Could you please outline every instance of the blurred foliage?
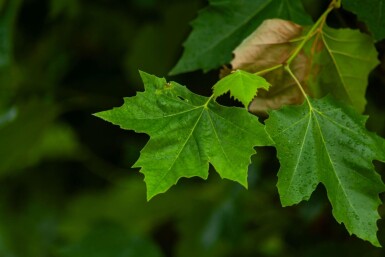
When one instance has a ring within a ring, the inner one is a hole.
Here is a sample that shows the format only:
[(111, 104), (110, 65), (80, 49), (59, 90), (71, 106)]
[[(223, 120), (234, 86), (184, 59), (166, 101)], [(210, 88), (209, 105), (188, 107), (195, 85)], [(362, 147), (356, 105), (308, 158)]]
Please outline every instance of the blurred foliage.
[[(259, 149), (260, 154), (254, 156), (249, 175), (249, 191), (220, 178), (212, 171), (208, 181), (182, 179), (180, 183), (167, 193), (146, 202), (144, 177), (131, 167), (148, 138), (143, 135), (121, 130), (92, 116), (95, 112), (121, 105), (123, 97), (134, 95), (136, 90), (142, 90), (137, 69), (165, 77), (182, 52), (182, 43), (190, 31), (189, 23), (207, 2), (202, 0), (93, 0), (0, 0), (0, 257), (86, 257), (128, 257), (132, 256), (161, 257), (304, 256), (384, 256), (385, 252), (348, 235), (343, 227), (334, 221), (322, 187), (305, 205), (283, 209), (280, 205), (276, 188), (276, 174), (279, 165), (271, 148)], [(382, 64), (372, 74), (367, 96), (369, 101), (366, 113), (371, 115), (368, 127), (383, 136), (385, 132), (385, 106), (376, 96), (385, 93), (384, 41), (377, 44)], [(195, 72), (171, 78), (188, 85), (194, 91), (207, 95), (218, 76), (217, 72), (205, 74)], [(342, 22), (349, 26), (356, 21), (353, 17), (342, 12), (331, 17), (331, 22)], [(318, 15), (324, 6), (306, 0), (306, 6), (313, 16)], [(379, 221), (379, 239), (385, 244), (385, 221)], [(380, 173), (384, 175), (384, 167), (376, 164)], [(385, 210), (382, 206), (379, 213), (384, 216)]]

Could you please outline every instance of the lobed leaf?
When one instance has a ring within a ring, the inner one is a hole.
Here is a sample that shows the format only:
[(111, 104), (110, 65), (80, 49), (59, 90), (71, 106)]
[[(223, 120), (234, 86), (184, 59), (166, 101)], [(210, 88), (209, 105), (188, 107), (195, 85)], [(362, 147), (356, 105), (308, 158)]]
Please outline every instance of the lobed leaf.
[(251, 102), (258, 92), (258, 89), (262, 88), (268, 90), (270, 85), (264, 78), (248, 72), (240, 70), (237, 70), (224, 78), (220, 80), (214, 85), (213, 90), (214, 97), (217, 97), (226, 93), (230, 91), (231, 96), (238, 100), (247, 108)]
[(285, 107), (277, 111), (272, 111), (269, 118), (266, 122), (266, 130), (276, 144), (277, 153), (281, 166), (278, 175), (278, 188), (282, 204), (286, 206), (296, 204), (304, 200), (308, 200), (320, 182), (324, 185), (333, 208), (333, 215), (339, 223), (343, 223), (349, 232), (355, 234), (362, 239), (370, 241), (374, 245), (379, 246), (376, 234), (377, 228), (376, 221), (380, 218), (377, 209), (381, 202), (378, 195), (385, 190), (385, 187), (379, 175), (374, 171), (372, 160), (385, 161), (385, 140), (370, 132), (365, 129), (366, 118), (359, 115), (351, 109), (340, 105), (330, 98), (325, 98), (318, 100), (310, 100), (310, 105), (305, 103), (300, 106)]
[(185, 49), (181, 58), (169, 74), (176, 74), (201, 69), (205, 72), (218, 67), (231, 61), (233, 49), (242, 42), (242, 40), (252, 33), (265, 19), (276, 18), (280, 18), (287, 19), (300, 24), (311, 24), (312, 21), (310, 17), (305, 11), (300, 0), (256, 0), (234, 1), (210, 0), (210, 5), (206, 8), (202, 10), (197, 18), (192, 24), (193, 28), (192, 32), (184, 44)]
[(208, 175), (209, 162), (213, 165), (221, 177), (236, 181), (247, 188), (247, 173), (250, 157), (255, 152), (253, 146), (271, 145), (271, 141), (258, 119), (241, 108), (220, 106), (210, 98), (197, 95), (175, 82), (167, 83), (164, 78), (160, 78), (141, 72), (141, 76), (145, 86), (145, 92), (138, 93), (135, 97), (125, 98), (124, 106), (95, 114), (99, 117), (123, 128), (145, 133), (150, 136), (150, 140), (141, 152), (139, 160), (135, 163), (134, 167), (142, 167), (141, 171), (145, 176), (148, 199), (167, 190), (182, 177), (191, 177), (196, 176), (206, 179)]

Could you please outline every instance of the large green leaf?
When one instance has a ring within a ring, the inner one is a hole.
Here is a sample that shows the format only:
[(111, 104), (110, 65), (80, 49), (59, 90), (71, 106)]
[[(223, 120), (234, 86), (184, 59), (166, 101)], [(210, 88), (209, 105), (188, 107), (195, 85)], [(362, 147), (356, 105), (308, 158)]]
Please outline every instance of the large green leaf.
[(231, 96), (240, 101), (247, 108), (252, 100), (257, 95), (258, 89), (262, 88), (268, 90), (270, 85), (264, 78), (248, 72), (240, 70), (237, 70), (219, 81), (214, 85), (213, 90), (214, 96), (217, 97), (230, 91)]
[(380, 40), (385, 38), (385, 0), (372, 0), (368, 1), (352, 0), (343, 0), (342, 4), (345, 9), (350, 11), (356, 14), (361, 21), (365, 22), (376, 40)]
[(277, 153), (281, 166), (278, 176), (278, 188), (282, 204), (286, 206), (296, 204), (304, 200), (308, 200), (320, 182), (326, 187), (328, 197), (333, 207), (333, 215), (339, 223), (343, 222), (349, 232), (354, 234), (363, 239), (370, 241), (374, 245), (379, 246), (376, 234), (377, 229), (376, 222), (379, 217), (377, 209), (381, 202), (378, 196), (385, 188), (380, 177), (374, 170), (372, 160), (378, 160), (385, 161), (385, 145), (383, 139), (365, 129), (366, 118), (358, 115), (355, 111), (346, 107), (341, 107), (329, 97), (318, 100), (310, 100), (310, 104), (305, 103), (301, 106), (285, 107), (280, 110), (271, 112), (270, 117), (266, 122), (266, 128), (276, 145)]
[(338, 99), (343, 101), (348, 104), (353, 105), (359, 112), (363, 112), (366, 104), (365, 94), (368, 82), (368, 76), (372, 69), (378, 65), (377, 52), (374, 46), (372, 38), (366, 35), (361, 33), (357, 30), (345, 29), (334, 29), (324, 26), (317, 40), (313, 42), (313, 49), (317, 49), (318, 53), (315, 58), (315, 67), (313, 67), (314, 74), (310, 83), (310, 88), (315, 97), (320, 97), (330, 93)]
[(290, 20), (303, 25), (311, 24), (311, 19), (304, 10), (300, 0), (253, 0), (235, 1), (211, 0), (209, 6), (200, 12), (198, 18), (192, 23), (193, 31), (187, 40), (184, 44), (185, 50), (180, 60), (170, 73), (175, 74), (202, 69), (206, 71), (220, 66), (231, 61), (232, 57), (232, 51), (267, 18), (281, 18)]
[(253, 146), (270, 144), (270, 140), (265, 131), (263, 126), (256, 117), (248, 113), (245, 109), (232, 107), (232, 108), (221, 106), (216, 103), (212, 99), (194, 94), (184, 87), (174, 82), (169, 83), (163, 78), (159, 78), (145, 73), (141, 73), (145, 88), (145, 92), (139, 93), (134, 97), (126, 98), (123, 106), (107, 111), (95, 114), (96, 116), (118, 125), (124, 129), (130, 129), (150, 135), (150, 140), (141, 152), (141, 156), (134, 167), (142, 167), (141, 171), (145, 176), (148, 200), (155, 195), (166, 191), (182, 177), (191, 177), (196, 176), (206, 179), (208, 175), (209, 162), (214, 166), (221, 177), (234, 180), (247, 187), (247, 168), (250, 162), (250, 156), (254, 153)]

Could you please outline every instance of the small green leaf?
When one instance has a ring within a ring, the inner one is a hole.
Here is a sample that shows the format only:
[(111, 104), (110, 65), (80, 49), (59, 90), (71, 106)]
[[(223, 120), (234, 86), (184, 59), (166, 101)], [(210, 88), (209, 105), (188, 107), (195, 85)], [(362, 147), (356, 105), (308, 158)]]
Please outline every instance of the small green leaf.
[(270, 85), (264, 78), (254, 74), (241, 70), (237, 70), (219, 81), (214, 85), (213, 90), (214, 97), (220, 96), (230, 91), (231, 96), (240, 101), (247, 108), (250, 103), (257, 94), (258, 89), (262, 88), (268, 90)]
[(142, 167), (141, 171), (145, 176), (148, 199), (167, 190), (182, 177), (191, 177), (196, 176), (206, 179), (208, 175), (209, 162), (213, 165), (221, 177), (236, 181), (247, 187), (247, 171), (251, 156), (254, 152), (253, 146), (271, 145), (271, 140), (266, 133), (263, 126), (256, 117), (250, 114), (246, 110), (241, 108), (219, 106), (213, 99), (194, 94), (185, 87), (174, 82), (168, 83), (164, 78), (160, 78), (141, 72), (146, 91), (139, 93), (134, 97), (126, 98), (123, 106), (95, 114), (99, 117), (123, 128), (145, 133), (150, 136), (150, 140), (141, 152), (141, 156), (134, 166)]
[(368, 76), (372, 69), (377, 66), (379, 62), (377, 58), (378, 54), (374, 46), (372, 38), (356, 30), (346, 29), (333, 29), (325, 26), (320, 33), (320, 42), (315, 41), (313, 47), (321, 51), (316, 55), (314, 73), (310, 83), (310, 88), (314, 97), (320, 97), (330, 93), (337, 99), (354, 106), (358, 112), (363, 112), (366, 104), (365, 94), (368, 82)]
[(193, 30), (187, 40), (184, 44), (185, 50), (180, 60), (169, 74), (177, 74), (201, 69), (205, 72), (230, 62), (232, 58), (232, 51), (266, 19), (275, 18), (287, 19), (302, 25), (308, 25), (312, 23), (310, 16), (306, 13), (300, 0), (254, 0), (234, 1), (210, 0), (210, 5), (206, 8), (202, 10), (197, 18), (192, 24)]
[(343, 0), (342, 4), (345, 9), (354, 13), (358, 16), (358, 19), (364, 22), (368, 25), (369, 30), (371, 31), (373, 35), (376, 40), (380, 40), (385, 38), (385, 0), (372, 0), (368, 1), (356, 0)]
[(320, 182), (324, 185), (333, 208), (333, 215), (339, 223), (343, 222), (349, 233), (355, 234), (362, 239), (370, 241), (374, 246), (380, 246), (376, 234), (377, 228), (376, 221), (380, 218), (377, 209), (381, 202), (378, 195), (385, 190), (385, 187), (379, 175), (375, 172), (372, 161), (376, 160), (385, 161), (385, 140), (365, 129), (366, 117), (360, 116), (353, 110), (346, 107), (342, 107), (330, 98), (324, 98), (319, 100), (310, 100), (310, 104), (305, 103), (300, 106), (285, 107), (277, 111), (272, 111), (269, 118), (266, 122), (266, 128), (271, 137), (276, 144), (277, 152), (281, 165), (278, 175), (278, 188), (282, 204), (286, 206), (296, 204), (304, 200), (308, 200)]

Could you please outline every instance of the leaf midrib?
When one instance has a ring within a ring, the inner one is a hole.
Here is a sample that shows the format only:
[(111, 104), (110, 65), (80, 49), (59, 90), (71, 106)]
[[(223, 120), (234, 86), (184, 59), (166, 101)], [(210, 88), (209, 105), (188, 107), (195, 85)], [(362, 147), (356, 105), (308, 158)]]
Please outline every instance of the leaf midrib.
[[(329, 153), (327, 145), (323, 135), (322, 129), (319, 123), (317, 116), (314, 113), (314, 118), (317, 124), (317, 125), (322, 141), (325, 151), (328, 157), (328, 159), (331, 165), (334, 172), (333, 173), (338, 182), (338, 184), (342, 191), (349, 205), (354, 212), (355, 214), (359, 216), (359, 212), (355, 209), (354, 205), (351, 203), (350, 199), (347, 194), (344, 187), (343, 188), (342, 183), (339, 176), (338, 175), (337, 169), (336, 169), (333, 161)], [(314, 112), (321, 113), (320, 111), (314, 108), (311, 108), (311, 111)], [(347, 226), (348, 226), (348, 224), (344, 224)], [(326, 183), (324, 180), (323, 183)]]
[(324, 36), (328, 36), (328, 34), (323, 30), (321, 30), (321, 34), (322, 40), (326, 48), (329, 55), (332, 60), (337, 71), (338, 76), (340, 79), (344, 89), (348, 97), (350, 102), (352, 103), (354, 102), (345, 82), (344, 77), (343, 77), (337, 62), (334, 55), (333, 56), (332, 51), (327, 42)]
[[(190, 139), (193, 134), (194, 131), (202, 116), (205, 110), (204, 106), (200, 106), (201, 109), (202, 107), (202, 110), (200, 114), (190, 132), (186, 138), (186, 139), (182, 145), (175, 158), (168, 169), (167, 170), (158, 181), (163, 181), (166, 176), (170, 173), (177, 160), (179, 159), (180, 155), (185, 147), (186, 147), (187, 143)], [(160, 185), (160, 183), (158, 183), (158, 185), (153, 189), (156, 191), (157, 191)], [(196, 108), (193, 110), (197, 109), (199, 108)]]
[(307, 136), (311, 122), (311, 113), (309, 110), (309, 119), (305, 133), (305, 135), (304, 135), (301, 147), (300, 152), (298, 156), (297, 161), (295, 166), (294, 171), (291, 177), (289, 184), (288, 189), (291, 187), (292, 183), (293, 180), (296, 173), (297, 173), (297, 169), (300, 161), (300, 157), (302, 156), (303, 150)]

